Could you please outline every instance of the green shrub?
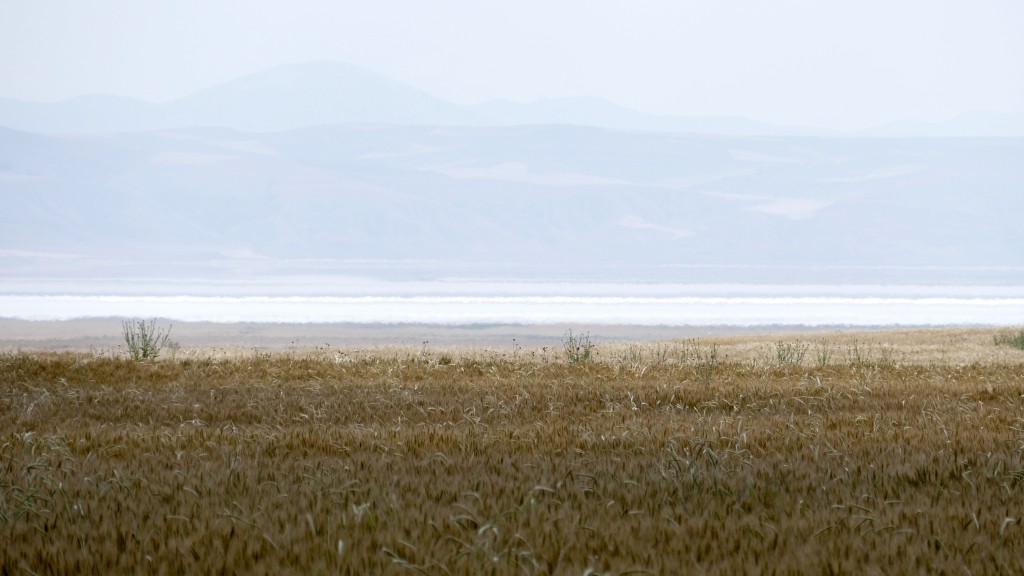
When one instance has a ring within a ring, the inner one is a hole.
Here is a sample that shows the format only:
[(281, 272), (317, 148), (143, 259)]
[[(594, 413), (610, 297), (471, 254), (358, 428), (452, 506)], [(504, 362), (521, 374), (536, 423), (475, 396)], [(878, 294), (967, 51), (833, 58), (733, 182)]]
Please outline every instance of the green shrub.
[(569, 330), (563, 343), (566, 360), (571, 364), (580, 364), (588, 362), (591, 358), (593, 349), (593, 345), (590, 340), (589, 333), (585, 335), (574, 335), (571, 329)]
[(1015, 334), (1011, 333), (1005, 333), (994, 335), (994, 343), (997, 345), (1005, 345), (1010, 346), (1019, 350), (1024, 350), (1024, 328)]
[[(796, 365), (802, 364), (809, 346), (807, 343), (799, 342), (790, 342), (778, 341), (775, 344), (774, 357), (774, 363), (779, 366)], [(771, 353), (768, 358), (771, 359)]]
[(156, 358), (164, 347), (176, 348), (177, 344), (169, 340), (171, 325), (165, 329), (156, 326), (155, 320), (146, 321), (142, 320), (127, 320), (122, 322), (123, 334), (128, 353), (133, 360), (139, 361)]

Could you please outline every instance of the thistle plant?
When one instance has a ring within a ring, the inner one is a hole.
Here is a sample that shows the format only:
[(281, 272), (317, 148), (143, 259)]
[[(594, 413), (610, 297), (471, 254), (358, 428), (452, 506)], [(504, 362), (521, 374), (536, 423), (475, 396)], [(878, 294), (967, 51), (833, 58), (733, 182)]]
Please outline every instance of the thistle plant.
[(155, 320), (146, 321), (139, 319), (122, 321), (122, 327), (123, 337), (126, 344), (128, 353), (133, 360), (140, 361), (157, 358), (164, 347), (174, 347), (175, 343), (169, 340), (171, 326), (167, 326), (166, 330), (161, 327), (157, 327)]
[(563, 345), (566, 360), (571, 364), (581, 364), (590, 361), (593, 350), (593, 345), (590, 340), (589, 333), (585, 335), (574, 335), (571, 329), (567, 332)]

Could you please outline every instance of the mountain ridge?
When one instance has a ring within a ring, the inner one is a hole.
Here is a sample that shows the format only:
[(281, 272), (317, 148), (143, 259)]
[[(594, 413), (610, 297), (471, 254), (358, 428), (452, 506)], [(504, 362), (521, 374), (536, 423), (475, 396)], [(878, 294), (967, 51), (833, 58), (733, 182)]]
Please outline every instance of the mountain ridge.
[(863, 136), (870, 137), (945, 136), (1024, 136), (1024, 117), (995, 113), (976, 113), (973, 122), (958, 117), (946, 123), (895, 122), (877, 128), (845, 133), (832, 130), (776, 125), (739, 116), (684, 117), (647, 114), (595, 97), (550, 98), (524, 103), (502, 99), (469, 105), (458, 105), (399, 81), (355, 65), (334, 61), (314, 61), (284, 65), (235, 78), (189, 95), (159, 103), (118, 96), (91, 94), (53, 102), (36, 102), (0, 99), (0, 125), (29, 132), (48, 133), (115, 133), (220, 126), (244, 131), (273, 132), (324, 124), (369, 123), (453, 126), (500, 126), (522, 124), (552, 124), (585, 125), (624, 130), (754, 136)]

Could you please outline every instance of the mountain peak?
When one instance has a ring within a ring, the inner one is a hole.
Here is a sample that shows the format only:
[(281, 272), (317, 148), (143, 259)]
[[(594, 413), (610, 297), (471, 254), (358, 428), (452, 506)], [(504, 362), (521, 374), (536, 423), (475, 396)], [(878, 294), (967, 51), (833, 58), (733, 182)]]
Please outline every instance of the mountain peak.
[(276, 131), (311, 125), (353, 122), (426, 124), (458, 122), (461, 110), (454, 105), (410, 86), (357, 66), (343, 62), (322, 60), (280, 66), (238, 78), (184, 98), (168, 103), (176, 115), (195, 119), (199, 124), (220, 125), (255, 131)]
[[(832, 131), (780, 126), (736, 116), (677, 117), (643, 113), (594, 96), (548, 98), (526, 103), (500, 99), (471, 106), (457, 105), (409, 85), (354, 64), (332, 60), (317, 60), (287, 64), (242, 76), (188, 96), (159, 104), (115, 96), (89, 95), (58, 102), (23, 102), (0, 99), (0, 125), (31, 132), (56, 133), (118, 132), (186, 128), (204, 126), (255, 132), (274, 132), (319, 125), (350, 123), (368, 124), (497, 126), (550, 124), (588, 126), (616, 130), (753, 136), (829, 136), (842, 135)], [(938, 124), (896, 123), (856, 134), (867, 136), (1024, 136), (1024, 119), (1020, 115), (972, 114)]]
[(213, 86), (194, 94), (177, 99), (176, 101), (186, 101), (204, 97), (210, 94), (242, 89), (268, 89), (300, 91), (316, 87), (356, 86), (360, 84), (383, 85), (417, 92), (415, 88), (369, 70), (346, 62), (330, 60), (317, 60), (304, 62), (284, 64), (268, 69), (241, 76)]

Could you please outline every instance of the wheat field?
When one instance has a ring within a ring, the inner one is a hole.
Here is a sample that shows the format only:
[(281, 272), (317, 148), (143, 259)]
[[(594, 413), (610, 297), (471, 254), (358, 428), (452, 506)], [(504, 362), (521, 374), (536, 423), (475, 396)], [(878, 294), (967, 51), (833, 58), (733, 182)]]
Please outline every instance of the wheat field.
[(878, 574), (905, 573), (1010, 574), (1024, 571), (1024, 351), (994, 344), (994, 330), (937, 331), (745, 337), (638, 344), (595, 343), (591, 358), (573, 363), (562, 349), (423, 349), (183, 350), (153, 361), (136, 362), (117, 352), (0, 352), (0, 574), (136, 573), (301, 574)]

